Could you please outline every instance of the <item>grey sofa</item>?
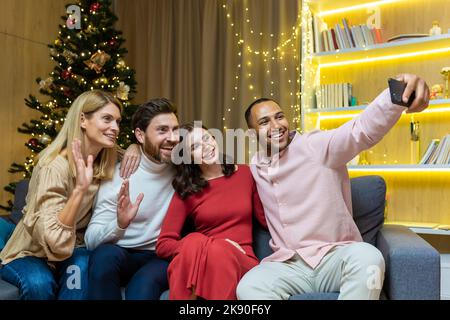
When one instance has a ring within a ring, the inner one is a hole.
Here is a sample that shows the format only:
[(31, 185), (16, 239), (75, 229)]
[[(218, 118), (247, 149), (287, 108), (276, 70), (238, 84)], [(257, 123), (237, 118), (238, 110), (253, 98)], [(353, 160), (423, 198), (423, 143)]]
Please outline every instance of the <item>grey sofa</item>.
[[(382, 252), (386, 263), (386, 269), (385, 280), (382, 295), (382, 299), (397, 299), (434, 300), (440, 298), (440, 255), (433, 247), (406, 227), (389, 225), (383, 226), (386, 186), (384, 180), (378, 176), (366, 176), (358, 178), (351, 179), (351, 187), (354, 219), (365, 241), (374, 245)], [(254, 232), (254, 250), (259, 259), (269, 255), (271, 250), (268, 244), (270, 239), (269, 233), (255, 225)], [(17, 186), (13, 212), (10, 217), (11, 221), (17, 222), (20, 218), (28, 185), (25, 180)], [(322, 293), (295, 295), (290, 298), (293, 300), (332, 300), (337, 299), (339, 292)], [(6, 282), (0, 279), (0, 299), (18, 299), (18, 289)], [(164, 300), (168, 298), (168, 290), (160, 297)]]

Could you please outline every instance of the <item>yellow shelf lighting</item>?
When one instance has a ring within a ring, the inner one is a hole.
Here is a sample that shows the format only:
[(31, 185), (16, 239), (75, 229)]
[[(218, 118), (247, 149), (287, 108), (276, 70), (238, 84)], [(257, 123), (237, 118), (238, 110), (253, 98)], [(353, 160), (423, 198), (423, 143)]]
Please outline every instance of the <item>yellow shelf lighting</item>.
[(406, 173), (450, 173), (450, 167), (447, 168), (443, 167), (434, 168), (431, 164), (430, 167), (414, 167), (410, 168), (400, 167), (399, 168), (391, 167), (382, 168), (378, 167), (371, 168), (368, 166), (361, 168), (357, 168), (353, 167), (348, 169), (349, 173)]
[(367, 3), (351, 6), (330, 10), (319, 12), (317, 15), (321, 17), (340, 13), (345, 12), (363, 9), (382, 5), (397, 2), (402, 0), (380, 0), (382, 1), (378, 1)]
[[(323, 114), (319, 112), (318, 115), (318, 121), (329, 120), (345, 119), (348, 118), (350, 119), (355, 117), (359, 115), (364, 110), (360, 110), (362, 111), (358, 113), (348, 113), (344, 110), (340, 111), (337, 111), (345, 114), (341, 114), (337, 115), (336, 114), (324, 115)], [(425, 110), (420, 113), (402, 113), (402, 116), (409, 115), (417, 115), (435, 113), (443, 113), (450, 112), (450, 106), (446, 106), (444, 107), (440, 107), (434, 108), (432, 107)]]
[(450, 47), (441, 48), (416, 52), (410, 52), (406, 53), (375, 57), (371, 58), (367, 58), (334, 62), (319, 64), (319, 68), (335, 67), (337, 66), (352, 65), (356, 64), (373, 62), (378, 61), (382, 61), (412, 57), (420, 56), (424, 55), (441, 53), (450, 52)]

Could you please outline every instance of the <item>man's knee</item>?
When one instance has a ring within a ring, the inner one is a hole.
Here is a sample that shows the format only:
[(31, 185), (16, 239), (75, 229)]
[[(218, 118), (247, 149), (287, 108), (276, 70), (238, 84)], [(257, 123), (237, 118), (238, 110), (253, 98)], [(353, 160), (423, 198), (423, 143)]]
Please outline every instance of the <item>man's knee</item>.
[(109, 274), (117, 270), (123, 255), (123, 249), (118, 246), (110, 244), (105, 244), (96, 248), (91, 254), (89, 260), (89, 278), (94, 279), (99, 277), (103, 277), (105, 274)]
[(150, 286), (162, 287), (164, 288), (168, 286), (167, 271), (169, 263), (165, 260), (159, 259), (155, 259), (142, 267), (135, 275), (142, 279), (141, 282), (146, 283)]
[(237, 286), (236, 291), (236, 295), (238, 300), (251, 300), (253, 295), (253, 288), (251, 288), (251, 282), (247, 281), (245, 277), (241, 279)]
[(257, 274), (257, 270), (253, 269), (244, 275), (242, 279), (240, 280), (236, 289), (236, 295), (239, 300), (253, 300), (264, 299), (265, 295), (270, 294), (270, 291), (263, 280), (263, 279), (259, 278)]
[(372, 267), (376, 267), (380, 269), (380, 270), (384, 272), (385, 266), (385, 262), (383, 257), (380, 251), (375, 247), (369, 244), (364, 242), (352, 244), (351, 253), (352, 259), (355, 259), (361, 267), (367, 268)]
[(363, 283), (370, 289), (381, 289), (384, 281), (385, 273), (385, 261), (380, 251), (375, 247), (369, 244), (361, 242), (357, 244), (352, 244), (350, 255), (351, 262), (349, 264), (348, 272), (358, 275)]

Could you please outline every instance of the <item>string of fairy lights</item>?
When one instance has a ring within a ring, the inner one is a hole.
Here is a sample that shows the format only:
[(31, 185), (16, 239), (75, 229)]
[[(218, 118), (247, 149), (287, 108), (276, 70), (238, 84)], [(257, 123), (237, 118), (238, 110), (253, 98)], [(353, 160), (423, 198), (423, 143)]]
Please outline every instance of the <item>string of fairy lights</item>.
[[(277, 92), (280, 99), (282, 95), (287, 96), (291, 102), (290, 108), (292, 109), (294, 115), (292, 119), (295, 128), (300, 129), (300, 101), (301, 97), (300, 90), (300, 55), (298, 41), (300, 36), (301, 24), (301, 15), (298, 14), (295, 24), (290, 28), (291, 32), (282, 32), (278, 35), (273, 33), (266, 33), (260, 30), (255, 30), (254, 26), (250, 17), (250, 7), (243, 8), (243, 20), (244, 25), (240, 25), (234, 18), (231, 12), (233, 11), (233, 4), (230, 4), (225, 0), (222, 6), (227, 19), (229, 29), (234, 35), (237, 48), (237, 63), (235, 67), (233, 93), (231, 99), (232, 107), (240, 108), (236, 104), (239, 100), (240, 93), (239, 88), (239, 84), (244, 83), (250, 92), (253, 93), (253, 99), (257, 99), (264, 94), (273, 98)], [(262, 80), (255, 77), (256, 70), (251, 69), (258, 62), (263, 62), (263, 67), (264, 81), (269, 87), (268, 92), (262, 87), (258, 87), (257, 80)], [(257, 48), (252, 46), (251, 43), (256, 43), (265, 37), (269, 37), (275, 39), (284, 39), (272, 47), (268, 48)], [(282, 89), (277, 80), (272, 75), (273, 71), (277, 66), (281, 72), (279, 77), (285, 79), (290, 87)], [(227, 130), (227, 119), (233, 108), (228, 106), (223, 117), (223, 128)], [(288, 71), (293, 71), (288, 68), (288, 64), (295, 65), (295, 79), (289, 78)], [(249, 32), (245, 33), (244, 28), (248, 28)]]

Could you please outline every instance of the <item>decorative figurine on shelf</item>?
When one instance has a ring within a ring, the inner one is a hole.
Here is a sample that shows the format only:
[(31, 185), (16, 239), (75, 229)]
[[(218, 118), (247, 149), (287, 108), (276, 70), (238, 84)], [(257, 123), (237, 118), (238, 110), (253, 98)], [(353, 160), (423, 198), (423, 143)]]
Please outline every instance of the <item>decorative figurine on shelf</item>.
[(358, 160), (358, 165), (370, 165), (370, 163), (368, 159), (367, 151), (364, 151), (360, 153), (360, 156)]
[(450, 89), (449, 85), (450, 79), (450, 67), (445, 67), (441, 69), (441, 74), (444, 78), (445, 87), (444, 88), (444, 95), (445, 99), (448, 99), (450, 96)]
[(432, 23), (432, 27), (429, 32), (430, 36), (436, 35), (440, 35), (442, 34), (442, 30), (440, 26), (439, 27), (439, 22), (436, 20), (435, 19)]
[(410, 152), (411, 160), (411, 164), (418, 164), (420, 160), (420, 142), (419, 137), (420, 139), (419, 132), (419, 122), (413, 120), (415, 119), (411, 118), (410, 127), (410, 138), (411, 154)]
[(432, 86), (430, 90), (430, 100), (443, 99), (444, 97), (444, 93), (443, 95), (444, 90), (443, 86), (440, 84), (436, 84)]

